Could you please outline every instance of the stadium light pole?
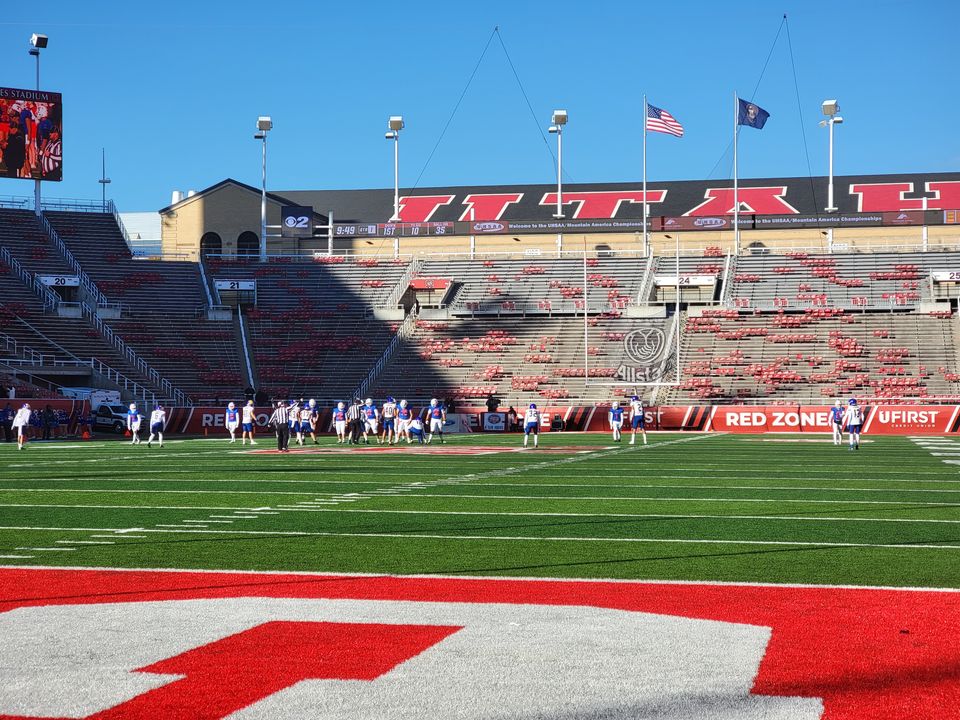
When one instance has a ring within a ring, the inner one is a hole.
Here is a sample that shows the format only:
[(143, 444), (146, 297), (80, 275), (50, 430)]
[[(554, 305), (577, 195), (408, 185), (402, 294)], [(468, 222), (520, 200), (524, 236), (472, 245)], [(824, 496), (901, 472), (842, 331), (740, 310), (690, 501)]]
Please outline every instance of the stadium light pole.
[(843, 118), (837, 114), (840, 110), (838, 102), (835, 98), (831, 100), (825, 100), (822, 104), (822, 112), (828, 119), (820, 122), (820, 127), (827, 126), (829, 131), (828, 164), (828, 203), (825, 211), (831, 213), (837, 212), (838, 208), (834, 205), (834, 186), (833, 179), (834, 157), (834, 124), (843, 124)]
[(266, 227), (266, 186), (267, 134), (272, 129), (273, 125), (271, 117), (267, 116), (259, 116), (257, 123), (258, 132), (254, 135), (254, 139), (262, 140), (262, 177), (261, 212), (260, 258), (261, 262), (265, 262), (267, 258)]
[(390, 116), (388, 120), (388, 131), (385, 135), (386, 140), (393, 140), (394, 148), (394, 210), (389, 222), (395, 222), (399, 221), (399, 135), (405, 124), (402, 116)]
[[(39, 93), (40, 87), (40, 50), (47, 47), (48, 43), (48, 36), (43, 34), (33, 33), (30, 39), (31, 49), (27, 52), (36, 58), (36, 89)], [(35, 178), (34, 188), (35, 214), (41, 216), (41, 181)]]
[(106, 177), (105, 166), (105, 148), (102, 148), (102, 170), (101, 177), (97, 182), (101, 184), (102, 192), (102, 204), (103, 212), (107, 212), (107, 208), (105, 196), (106, 189), (106, 185), (111, 183), (111, 179)]
[[(554, 110), (551, 119), (552, 124), (548, 129), (549, 132), (557, 135), (557, 199), (556, 212), (554, 216), (558, 220), (563, 219), (562, 184), (562, 135), (563, 127), (568, 123), (568, 114), (566, 110)], [(558, 232), (557, 237), (557, 250), (559, 258), (562, 251), (562, 232)]]

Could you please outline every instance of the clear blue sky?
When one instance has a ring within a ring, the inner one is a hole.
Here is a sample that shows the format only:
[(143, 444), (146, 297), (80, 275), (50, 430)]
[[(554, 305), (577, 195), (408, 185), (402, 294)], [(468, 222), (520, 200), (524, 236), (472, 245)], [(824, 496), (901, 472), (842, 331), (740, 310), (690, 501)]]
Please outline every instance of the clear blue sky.
[[(564, 135), (564, 166), (573, 182), (640, 180), (642, 96), (673, 113), (685, 126), (687, 137), (649, 136), (648, 175), (651, 180), (731, 177), (732, 92), (750, 98), (786, 12), (800, 96), (799, 110), (785, 27), (780, 34), (754, 100), (773, 116), (763, 131), (744, 129), (741, 144), (741, 177), (807, 175), (801, 125), (805, 130), (813, 174), (826, 174), (827, 133), (817, 126), (822, 99), (838, 97), (846, 123), (837, 129), (836, 174), (960, 170), (959, 95), (956, 89), (960, 3), (946, 1), (718, 2), (489, 2), (196, 2), (192, 3), (54, 2), (8, 4), (0, 22), (0, 85), (33, 88), (34, 68), (27, 41), (32, 32), (47, 33), (51, 45), (42, 53), (42, 87), (64, 93), (64, 182), (44, 185), (47, 197), (99, 198), (100, 148), (106, 147), (110, 193), (123, 211), (158, 209), (169, 202), (171, 189), (200, 189), (229, 176), (259, 186), (260, 147), (252, 136), (257, 115), (272, 114), (268, 184), (273, 190), (392, 187), (392, 150), (383, 137), (388, 115), (403, 114), (408, 124), (401, 137), (401, 186), (416, 181), (496, 24), (537, 116), (533, 119), (498, 40), (494, 38), (465, 98), (418, 185), (501, 184), (554, 181), (553, 162), (540, 133), (554, 108), (567, 108), (571, 118)], [(0, 195), (31, 195), (30, 182), (0, 179)]]

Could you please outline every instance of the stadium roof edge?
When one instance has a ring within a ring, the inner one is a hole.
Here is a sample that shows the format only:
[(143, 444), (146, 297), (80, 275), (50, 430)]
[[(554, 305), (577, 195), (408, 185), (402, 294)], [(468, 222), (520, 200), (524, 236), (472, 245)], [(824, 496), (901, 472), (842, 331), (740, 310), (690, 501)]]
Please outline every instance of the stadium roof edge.
[[(231, 178), (227, 178), (223, 180), (199, 191), (194, 194), (179, 201), (162, 208), (158, 212), (161, 214), (171, 211), (199, 198), (203, 197), (229, 185), (235, 186), (244, 190), (249, 191), (260, 197), (262, 190)], [(269, 191), (265, 194), (267, 198), (283, 205), (297, 205), (298, 203), (288, 198)], [(327, 219), (322, 214), (315, 211), (314, 215)]]

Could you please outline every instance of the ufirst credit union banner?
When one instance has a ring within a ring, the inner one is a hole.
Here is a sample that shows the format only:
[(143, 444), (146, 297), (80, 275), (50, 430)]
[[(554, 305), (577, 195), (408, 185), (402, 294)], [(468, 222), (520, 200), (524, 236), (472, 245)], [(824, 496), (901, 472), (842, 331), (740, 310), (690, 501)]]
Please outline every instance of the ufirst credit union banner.
[(49, 181), (62, 181), (62, 101), (60, 93), (0, 87), (0, 177)]

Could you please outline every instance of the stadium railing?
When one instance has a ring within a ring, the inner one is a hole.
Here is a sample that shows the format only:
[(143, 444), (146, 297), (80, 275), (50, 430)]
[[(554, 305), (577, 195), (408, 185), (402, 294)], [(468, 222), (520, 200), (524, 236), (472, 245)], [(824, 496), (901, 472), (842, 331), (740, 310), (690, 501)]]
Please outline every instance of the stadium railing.
[(416, 316), (410, 313), (398, 328), (396, 333), (379, 358), (370, 370), (367, 376), (358, 386), (353, 397), (363, 398), (368, 388), (372, 386), (386, 365), (395, 353), (401, 342), (411, 334), (416, 322)]
[(52, 291), (49, 287), (42, 283), (37, 276), (26, 270), (12, 255), (8, 249), (4, 247), (0, 247), (0, 261), (11, 268), (18, 278), (35, 292), (43, 301), (43, 305), (44, 311), (56, 311), (61, 301), (58, 295)]

